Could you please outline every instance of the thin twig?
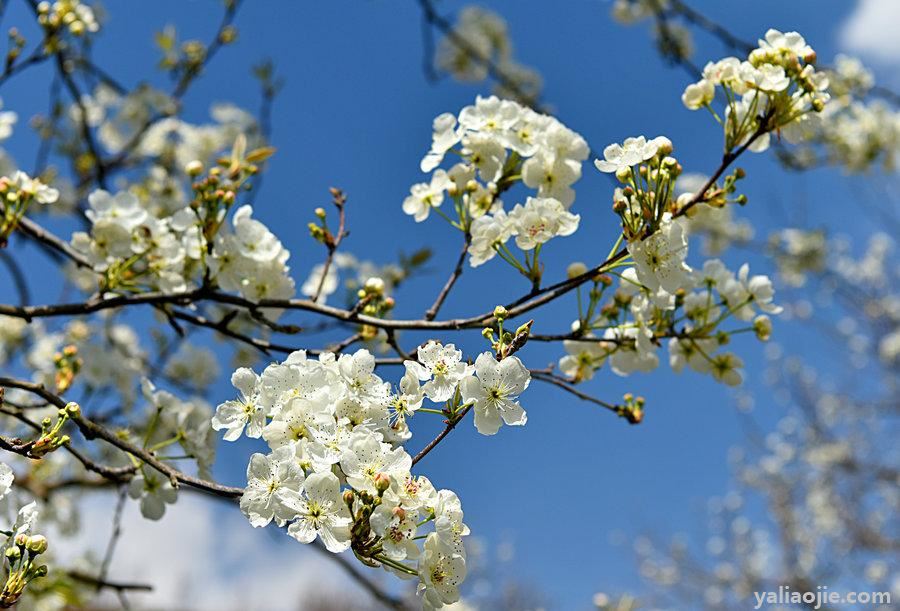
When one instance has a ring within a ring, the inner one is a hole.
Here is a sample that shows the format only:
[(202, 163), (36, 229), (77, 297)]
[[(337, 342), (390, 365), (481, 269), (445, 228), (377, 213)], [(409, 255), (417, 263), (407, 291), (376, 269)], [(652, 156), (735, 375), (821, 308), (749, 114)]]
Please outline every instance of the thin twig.
[(453, 288), (464, 269), (465, 258), (467, 254), (470, 242), (470, 235), (466, 234), (463, 246), (454, 269), (431, 307), (426, 312), (424, 318), (428, 321), (434, 320), (447, 297)]

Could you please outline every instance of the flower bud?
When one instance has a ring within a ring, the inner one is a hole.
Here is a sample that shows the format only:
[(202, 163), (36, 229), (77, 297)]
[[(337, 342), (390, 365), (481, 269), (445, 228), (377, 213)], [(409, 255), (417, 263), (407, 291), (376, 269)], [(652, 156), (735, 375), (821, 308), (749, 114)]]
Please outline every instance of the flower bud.
[(344, 502), (348, 507), (352, 508), (354, 501), (354, 495), (353, 491), (348, 489), (343, 493), (342, 497)]
[(627, 167), (623, 167), (618, 169), (615, 173), (616, 179), (623, 183), (628, 181), (632, 174), (631, 168)]
[(324, 220), (326, 217), (326, 212), (323, 207), (319, 207), (314, 210), (314, 214), (319, 218)]
[(507, 317), (508, 313), (507, 309), (503, 305), (499, 305), (494, 308), (493, 315), (497, 320), (503, 320)]
[(753, 327), (757, 338), (761, 341), (767, 341), (771, 338), (772, 326), (771, 319), (765, 315), (758, 315), (753, 322)]
[(184, 170), (187, 175), (191, 177), (196, 177), (200, 175), (204, 170), (204, 166), (202, 162), (198, 160), (194, 160), (186, 164)]
[(582, 262), (572, 262), (567, 268), (566, 272), (569, 279), (577, 277), (587, 272), (587, 266)]
[(384, 292), (385, 286), (384, 280), (378, 277), (371, 277), (366, 280), (364, 287), (367, 293), (381, 294)]
[(374, 483), (375, 487), (379, 494), (383, 494), (390, 486), (390, 477), (384, 473), (378, 473), (374, 479)]
[(670, 139), (664, 136), (660, 136), (655, 139), (656, 142), (659, 142), (658, 153), (663, 156), (668, 155), (673, 152), (673, 145)]
[(48, 548), (48, 540), (42, 535), (35, 535), (30, 537), (26, 547), (28, 550), (35, 554), (45, 553)]

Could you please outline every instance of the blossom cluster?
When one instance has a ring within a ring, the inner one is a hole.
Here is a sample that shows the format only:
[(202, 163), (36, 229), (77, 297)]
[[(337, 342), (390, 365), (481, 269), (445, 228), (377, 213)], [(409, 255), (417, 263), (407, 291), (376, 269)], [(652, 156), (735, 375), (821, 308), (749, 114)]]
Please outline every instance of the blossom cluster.
[(882, 100), (866, 100), (875, 85), (873, 75), (855, 58), (839, 55), (828, 73), (830, 84), (829, 90), (833, 97), (822, 113), (812, 116), (787, 135), (802, 146), (789, 157), (791, 162), (802, 167), (811, 167), (823, 163), (838, 165), (850, 173), (863, 172), (878, 164), (886, 171), (894, 170), (900, 146), (900, 113), (888, 103)]
[[(471, 234), (470, 263), (473, 267), (483, 264), (498, 254), (526, 275), (535, 273), (538, 264), (533, 260), (523, 265), (505, 244), (513, 237), (520, 250), (538, 253), (542, 245), (554, 237), (571, 235), (577, 228), (580, 217), (568, 211), (576, 196), (571, 185), (581, 177), (581, 166), (590, 151), (585, 140), (556, 119), (509, 100), (479, 97), (474, 105), (466, 107), (456, 116), (447, 112), (435, 118), (432, 148), (421, 162), (423, 172), (435, 171), (450, 151), (462, 159), (448, 170), (437, 169), (429, 182), (414, 185), (403, 204), (403, 210), (420, 222), (425, 220), (433, 210), (450, 220), (456, 227)], [(520, 181), (535, 194), (507, 212), (499, 195)], [(439, 209), (446, 196), (452, 200), (457, 218), (453, 220)]]
[(16, 171), (11, 178), (7, 176), (0, 177), (0, 247), (4, 246), (12, 231), (16, 229), (21, 218), (25, 216), (31, 204), (36, 203), (42, 205), (52, 204), (59, 199), (59, 191), (50, 187), (37, 178), (33, 178), (21, 171)]
[[(829, 81), (826, 73), (816, 71), (814, 64), (817, 55), (800, 34), (793, 32), (783, 33), (771, 28), (744, 62), (736, 57), (727, 57), (716, 62), (710, 62), (704, 67), (702, 79), (685, 89), (682, 100), (688, 109), (708, 108), (724, 127), (726, 151), (746, 144), (752, 152), (760, 152), (769, 148), (771, 131), (788, 127), (795, 131), (814, 112), (821, 112), (830, 98), (828, 91)], [(721, 89), (727, 103), (724, 119), (719, 118), (712, 107), (717, 87)]]
[[(430, 342), (418, 349), (416, 361), (405, 361), (405, 372), (396, 389), (375, 374), (375, 358), (366, 350), (340, 355), (324, 353), (314, 360), (302, 351), (291, 354), (284, 362), (270, 365), (259, 375), (246, 368), (237, 369), (231, 379), (240, 397), (218, 405), (212, 428), (225, 431), (224, 438), (232, 442), (242, 436), (265, 439), (271, 453), (252, 455), (247, 473), (248, 483), (240, 505), (253, 526), (262, 527), (273, 521), (300, 542), (309, 543), (318, 537), (331, 552), (352, 548), (365, 563), (407, 577), (417, 577), (427, 608), (435, 608), (458, 601), (458, 587), (466, 575), (466, 554), (462, 537), (468, 534), (459, 499), (451, 490), (437, 490), (426, 477), (411, 475), (413, 460), (401, 445), (411, 437), (407, 421), (421, 409), (454, 418), (473, 408), (476, 428), (484, 434), (495, 434), (503, 423), (522, 426), (527, 418), (516, 397), (529, 385), (530, 373), (514, 355), (497, 361), (492, 353), (482, 353), (471, 366), (454, 346)], [(441, 411), (423, 407), (425, 399), (445, 406)], [(424, 525), (432, 523), (434, 531), (420, 535)], [(421, 550), (416, 542), (425, 539)]]
[(628, 26), (653, 19), (653, 27), (652, 32), (658, 48), (661, 54), (678, 61), (688, 58), (693, 54), (694, 46), (693, 38), (690, 31), (682, 24), (663, 17), (671, 10), (671, 3), (667, 0), (614, 0), (611, 11), (612, 17), (621, 24)]
[[(720, 351), (734, 332), (753, 331), (760, 340), (768, 340), (772, 329), (768, 314), (778, 314), (782, 309), (772, 303), (774, 292), (768, 276), (750, 276), (746, 263), (735, 276), (718, 258), (706, 261), (699, 270), (687, 264), (689, 230), (698, 210), (707, 209), (706, 215), (719, 214), (729, 201), (741, 172), (726, 177), (723, 187), (701, 185), (695, 194), (678, 187), (682, 167), (672, 155), (673, 145), (667, 138), (638, 136), (606, 147), (603, 159), (594, 160), (599, 171), (613, 173), (624, 186), (615, 189), (613, 210), (620, 216), (625, 244), (622, 260), (604, 269), (620, 278), (620, 287), (610, 299), (604, 292), (613, 284), (610, 275), (595, 276), (586, 307), (579, 301), (579, 317), (572, 326), (573, 337), (563, 344), (568, 354), (559, 361), (560, 370), (575, 382), (589, 379), (608, 360), (613, 371), (622, 376), (637, 371), (648, 372), (659, 366), (658, 350), (663, 340), (668, 339), (670, 365), (676, 372), (688, 367), (730, 385), (740, 384), (742, 361), (735, 353)], [(749, 327), (728, 331), (719, 326), (730, 317), (751, 323)], [(587, 270), (583, 263), (570, 266), (570, 276), (580, 276)]]
[(29, 583), (36, 579), (48, 575), (48, 566), (39, 563), (39, 557), (48, 550), (48, 541), (45, 536), (38, 534), (31, 534), (39, 514), (37, 503), (33, 501), (15, 510), (15, 501), (10, 494), (15, 476), (13, 471), (6, 463), (0, 463), (0, 498), (6, 508), (13, 508), (16, 515), (15, 522), (9, 529), (3, 532), (5, 539), (2, 545), (5, 580), (3, 587), (0, 591), (0, 606), (6, 608), (16, 605)]
[[(648, 372), (658, 368), (660, 361), (658, 350), (667, 337), (669, 364), (674, 371), (681, 372), (686, 366), (696, 372), (707, 374), (729, 386), (741, 383), (742, 359), (734, 353), (721, 350), (728, 344), (730, 333), (752, 331), (763, 342), (771, 336), (771, 322), (768, 315), (780, 313), (781, 308), (772, 303), (774, 291), (767, 276), (749, 274), (749, 266), (745, 263), (735, 275), (718, 259), (707, 260), (701, 269), (691, 269), (680, 255), (686, 250), (683, 230), (677, 221), (667, 221), (659, 234), (658, 254), (667, 261), (665, 273), (660, 274), (661, 268), (651, 266), (643, 255), (637, 255), (635, 267), (628, 268), (620, 275), (621, 282), (610, 303), (603, 307), (599, 314), (574, 321), (573, 330), (577, 337), (563, 342), (567, 354), (559, 360), (560, 371), (575, 382), (588, 380), (607, 362), (614, 373), (624, 376), (636, 372)], [(745, 327), (729, 331), (719, 328), (729, 317), (749, 324)], [(590, 303), (599, 299), (609, 282), (597, 281)]]
[[(227, 175), (216, 166), (206, 178), (194, 184), (194, 198), (190, 203), (170, 214), (153, 215), (134, 193), (124, 191), (113, 194), (98, 189), (88, 197), (90, 208), (85, 214), (92, 224), (91, 232), (74, 232), (71, 245), (91, 263), (94, 271), (102, 275), (101, 288), (108, 291), (128, 291), (157, 290), (173, 294), (211, 283), (255, 301), (266, 298), (288, 298), (294, 295), (294, 284), (286, 264), (290, 255), (273, 233), (261, 222), (252, 217), (253, 211), (250, 205), (239, 206), (232, 214), (230, 229), (223, 221), (234, 205), (237, 192), (245, 179), (241, 169), (229, 171)], [(202, 165), (196, 162), (193, 172), (202, 171)]]
[(495, 90), (498, 95), (526, 101), (538, 97), (542, 84), (540, 76), (534, 69), (519, 63), (515, 60), (506, 22), (500, 14), (472, 4), (462, 9), (453, 28), (454, 35), (442, 39), (436, 52), (436, 66), (462, 82), (480, 82), (491, 76), (489, 67), (494, 65), (497, 72), (503, 75), (503, 80), (496, 83)]
[(100, 25), (94, 10), (91, 6), (78, 0), (57, 0), (51, 3), (47, 0), (37, 3), (36, 8), (39, 24), (51, 33), (65, 29), (75, 36), (82, 36), (88, 33), (95, 33), (99, 31)]

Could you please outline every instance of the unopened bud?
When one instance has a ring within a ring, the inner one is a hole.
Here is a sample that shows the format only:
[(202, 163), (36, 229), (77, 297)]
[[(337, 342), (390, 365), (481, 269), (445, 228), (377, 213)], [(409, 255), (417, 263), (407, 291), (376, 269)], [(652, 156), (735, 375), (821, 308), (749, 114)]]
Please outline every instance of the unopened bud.
[(390, 486), (390, 477), (383, 473), (378, 473), (374, 479), (374, 483), (376, 490), (380, 493), (385, 492)]
[(186, 164), (184, 170), (186, 174), (191, 177), (196, 177), (200, 175), (204, 170), (204, 166), (202, 162), (198, 160), (194, 160)]
[(758, 315), (753, 322), (753, 327), (757, 338), (761, 341), (767, 341), (771, 338), (772, 326), (771, 319), (765, 315)]
[(48, 540), (42, 535), (35, 535), (30, 537), (25, 547), (34, 554), (43, 554), (48, 548)]
[(662, 136), (659, 137), (654, 140), (659, 143), (658, 149), (658, 153), (664, 156), (672, 153), (673, 149), (673, 145), (670, 139), (669, 138)]
[(582, 275), (587, 272), (587, 266), (582, 262), (572, 262), (567, 268), (566, 272), (569, 279), (571, 279)]
[(364, 287), (366, 291), (370, 293), (378, 294), (382, 294), (384, 292), (385, 286), (384, 280), (379, 277), (371, 277), (366, 280)]
[(628, 181), (632, 174), (631, 167), (620, 167), (615, 173), (617, 180), (624, 183)]
[(323, 207), (319, 207), (315, 209), (314, 213), (317, 217), (321, 219), (325, 219), (326, 217), (326, 212)]
[(508, 313), (507, 309), (503, 305), (499, 305), (494, 308), (493, 315), (497, 320), (503, 320), (507, 317)]

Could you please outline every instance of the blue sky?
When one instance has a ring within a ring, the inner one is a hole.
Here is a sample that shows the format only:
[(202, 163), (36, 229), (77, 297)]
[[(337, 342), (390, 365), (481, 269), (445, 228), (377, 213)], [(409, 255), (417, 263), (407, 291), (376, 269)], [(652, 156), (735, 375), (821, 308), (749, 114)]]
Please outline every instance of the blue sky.
[[(286, 84), (275, 105), (273, 145), (279, 149), (269, 166), (255, 210), (292, 252), (291, 265), (299, 283), (322, 255), (305, 230), (314, 208), (328, 201), (327, 187), (339, 186), (349, 194), (347, 251), (385, 263), (425, 245), (436, 251), (429, 274), (410, 281), (398, 294), (397, 316), (417, 316), (431, 301), (458, 252), (459, 236), (436, 218), (418, 226), (399, 209), (410, 185), (423, 179), (417, 164), (430, 143), (431, 119), (443, 111), (457, 112), (488, 86), (462, 85), (447, 78), (433, 85), (424, 79), (420, 13), (415, 2), (333, 0), (329, 2), (247, 2), (238, 17), (239, 42), (223, 51), (186, 98), (186, 119), (206, 121), (209, 103), (228, 100), (254, 110), (258, 104), (257, 89), (248, 75), (251, 65), (270, 55)], [(704, 376), (672, 374), (664, 367), (652, 375), (620, 379), (606, 370), (585, 387), (602, 398), (617, 401), (626, 390), (645, 395), (648, 406), (645, 424), (637, 427), (535, 381), (522, 399), (530, 417), (526, 428), (504, 428), (496, 437), (481, 437), (467, 421), (418, 467), (436, 484), (459, 492), (472, 531), (492, 546), (511, 541), (516, 555), (506, 571), (518, 580), (531, 583), (562, 609), (587, 608), (593, 592), (640, 589), (630, 549), (610, 544), (610, 532), (661, 534), (699, 528), (706, 497), (726, 491), (729, 482), (726, 450), (744, 437), (731, 393)], [(563, 122), (585, 136), (595, 150), (633, 135), (667, 135), (675, 144), (675, 154), (688, 171), (709, 172), (718, 164), (722, 135), (707, 114), (685, 111), (679, 97), (689, 79), (683, 71), (665, 66), (651, 46), (646, 26), (622, 27), (609, 19), (610, 2), (591, 0), (550, 3), (539, 0), (483, 1), (507, 18), (518, 60), (539, 70), (545, 80), (544, 99)], [(208, 38), (219, 18), (219, 4), (211, 1), (109, 2), (110, 19), (96, 43), (96, 61), (126, 83), (165, 82), (157, 70), (151, 34), (172, 21), (183, 38)], [(750, 176), (743, 185), (751, 204), (741, 214), (764, 227), (790, 222), (837, 227), (844, 216), (842, 209), (860, 183), (831, 170), (788, 175), (767, 154), (742, 161)], [(752, 41), (770, 27), (801, 31), (826, 62), (838, 51), (839, 32), (855, 3), (806, 1), (696, 2), (690, 3)], [(582, 217), (582, 228), (574, 237), (556, 240), (547, 251), (547, 279), (559, 278), (572, 260), (598, 261), (604, 256), (616, 234), (609, 180), (586, 164), (574, 208)], [(526, 282), (495, 263), (467, 271), (441, 315), (466, 315), (484, 311), (527, 290)], [(24, 75), (1, 91), (5, 107), (25, 116), (45, 107), (49, 71), (43, 68)], [(218, 479), (240, 485), (252, 443), (221, 448)], [(737, 344), (747, 363), (747, 388), (761, 388), (762, 347), (746, 335)], [(575, 305), (569, 301), (542, 313), (535, 330), (551, 333), (567, 329)], [(533, 368), (558, 360), (560, 347), (530, 344), (520, 355)], [(15, 137), (6, 143), (14, 157), (31, 160), (36, 142), (21, 122)], [(699, 64), (729, 54), (718, 42), (697, 34)], [(411, 451), (423, 445), (438, 428), (423, 417), (415, 420)], [(766, 427), (779, 412), (758, 392), (759, 418)], [(478, 332), (454, 338), (470, 354), (483, 347)], [(784, 323), (775, 328), (784, 340), (813, 341)], [(23, 13), (14, 2), (3, 25), (23, 22)], [(732, 253), (725, 258), (734, 265), (745, 259), (764, 265), (754, 254)], [(231, 397), (225, 379), (211, 397), (214, 402)], [(56, 291), (34, 287), (36, 300), (54, 300)], [(464, 3), (444, 1), (441, 9), (451, 14)], [(407, 335), (403, 343), (411, 346), (426, 336)], [(3, 300), (13, 299), (0, 285)]]

